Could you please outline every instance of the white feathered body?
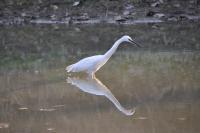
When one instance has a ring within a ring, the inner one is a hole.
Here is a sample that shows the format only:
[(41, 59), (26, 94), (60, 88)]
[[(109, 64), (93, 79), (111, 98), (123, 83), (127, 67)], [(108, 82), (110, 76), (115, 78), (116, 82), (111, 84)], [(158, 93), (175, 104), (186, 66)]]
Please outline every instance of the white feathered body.
[(97, 71), (98, 70), (106, 63), (108, 59), (106, 59), (104, 55), (95, 55), (97, 56), (93, 56), (85, 58), (76, 63), (71, 65), (66, 68), (67, 72), (82, 72), (82, 71), (86, 72), (90, 74)]
[(125, 41), (128, 42), (131, 38), (128, 36), (123, 36), (123, 37), (116, 41), (112, 47), (103, 55), (98, 55), (85, 58), (76, 63), (71, 65), (66, 68), (67, 72), (82, 72), (82, 71), (86, 72), (91, 75), (93, 76), (95, 72), (101, 68), (109, 59), (114, 53), (119, 45), (120, 44)]

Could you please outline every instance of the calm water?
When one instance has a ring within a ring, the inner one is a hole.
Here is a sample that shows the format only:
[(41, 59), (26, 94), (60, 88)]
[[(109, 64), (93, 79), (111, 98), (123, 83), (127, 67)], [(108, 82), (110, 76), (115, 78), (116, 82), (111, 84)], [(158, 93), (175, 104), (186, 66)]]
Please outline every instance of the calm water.
[[(199, 24), (185, 24), (181, 25), (171, 24), (161, 24), (157, 25), (144, 25), (122, 26), (100, 25), (70, 26), (58, 25), (42, 26), (1, 27), (0, 31), (1, 39), (0, 59), (0, 132), (5, 133), (30, 133), (34, 132), (41, 133), (50, 132), (69, 133), (80, 132), (86, 133), (91, 132), (112, 132), (119, 133), (123, 132), (148, 133), (200, 133), (200, 113), (200, 51)], [(139, 49), (127, 44), (121, 45), (107, 64), (98, 71), (94, 79), (89, 78), (84, 73), (76, 74), (65, 74), (65, 68), (66, 66), (84, 57), (91, 55), (104, 53), (112, 44), (115, 40), (123, 34), (127, 34), (133, 36), (144, 48)]]

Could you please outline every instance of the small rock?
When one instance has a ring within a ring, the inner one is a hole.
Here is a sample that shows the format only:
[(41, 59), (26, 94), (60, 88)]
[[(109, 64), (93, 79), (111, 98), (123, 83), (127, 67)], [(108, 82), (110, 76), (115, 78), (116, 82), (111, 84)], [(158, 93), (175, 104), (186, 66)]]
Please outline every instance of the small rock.
[(123, 15), (130, 15), (130, 11), (126, 10), (123, 12)]
[(187, 15), (183, 14), (179, 16), (180, 21), (181, 20), (185, 20), (189, 19)]
[(124, 17), (120, 16), (116, 16), (115, 19), (115, 21), (122, 22), (126, 21), (126, 19)]
[(158, 7), (160, 4), (160, 2), (158, 1), (156, 2), (151, 4), (151, 7)]
[(57, 10), (58, 8), (58, 6), (56, 5), (52, 5), (53, 10)]
[(72, 6), (76, 6), (80, 5), (80, 1), (75, 1)]
[(127, 10), (131, 10), (135, 7), (131, 4), (127, 4), (129, 5), (125, 6), (125, 9)]
[(153, 15), (155, 16), (153, 17), (162, 18), (165, 16), (163, 13), (157, 13)]
[(162, 0), (158, 0), (158, 1), (151, 4), (151, 7), (158, 7), (159, 5), (164, 3), (164, 1)]
[(21, 13), (21, 16), (24, 17), (26, 16), (26, 13)]
[(80, 16), (76, 17), (76, 19), (81, 21), (88, 20), (89, 20), (89, 17), (87, 13), (84, 13)]
[(148, 11), (146, 15), (146, 16), (151, 17), (155, 15), (157, 13), (153, 11)]
[(157, 25), (152, 25), (153, 30), (154, 29), (158, 29), (160, 27)]
[(163, 0), (159, 0), (159, 2), (163, 4), (165, 2)]
[(51, 14), (51, 19), (54, 20), (56, 20), (56, 15), (54, 13), (52, 16)]
[(180, 6), (180, 4), (179, 3), (172, 5), (177, 8), (181, 7)]
[(171, 21), (177, 21), (177, 18), (175, 17), (170, 17), (166, 20)]

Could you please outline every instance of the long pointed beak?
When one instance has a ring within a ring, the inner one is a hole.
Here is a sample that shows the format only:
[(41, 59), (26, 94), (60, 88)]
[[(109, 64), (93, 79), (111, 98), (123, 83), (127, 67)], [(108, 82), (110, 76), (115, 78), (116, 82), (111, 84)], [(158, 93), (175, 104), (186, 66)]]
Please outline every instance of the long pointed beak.
[(141, 47), (136, 41), (129, 39), (130, 43), (134, 44), (138, 47), (141, 48)]

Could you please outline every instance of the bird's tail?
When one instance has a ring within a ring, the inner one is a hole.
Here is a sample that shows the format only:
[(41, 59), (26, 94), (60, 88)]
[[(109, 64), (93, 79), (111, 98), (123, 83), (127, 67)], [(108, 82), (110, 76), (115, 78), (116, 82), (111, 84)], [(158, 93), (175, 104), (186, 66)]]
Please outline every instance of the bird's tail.
[(72, 72), (73, 68), (73, 64), (68, 66), (67, 65), (66, 70), (68, 72)]

